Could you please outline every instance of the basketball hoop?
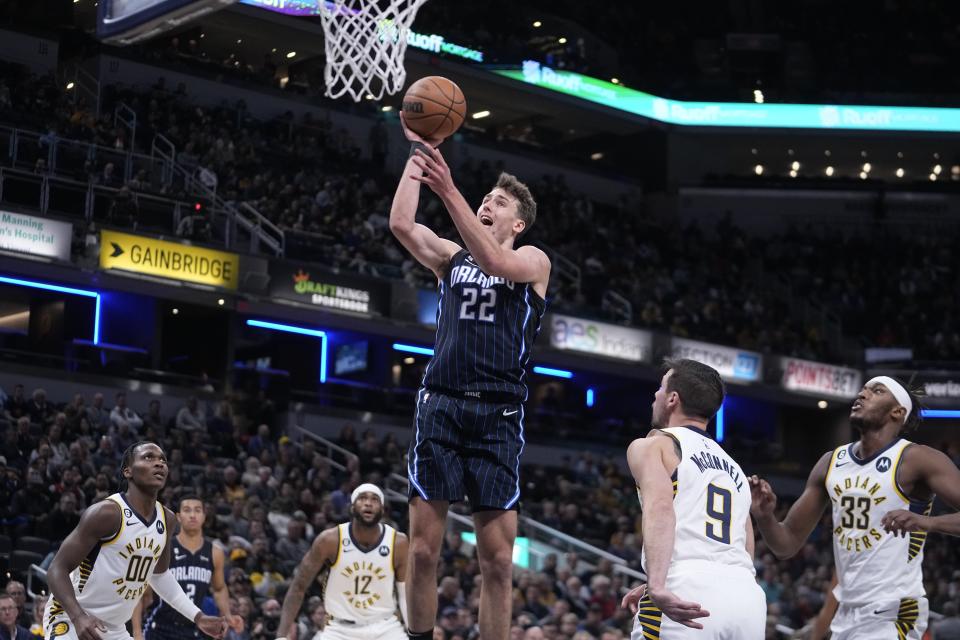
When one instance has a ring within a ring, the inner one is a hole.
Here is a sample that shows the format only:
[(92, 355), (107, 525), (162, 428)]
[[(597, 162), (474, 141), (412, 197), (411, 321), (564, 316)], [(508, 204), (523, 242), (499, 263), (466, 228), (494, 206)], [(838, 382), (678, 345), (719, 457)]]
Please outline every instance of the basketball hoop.
[(325, 72), (326, 96), (335, 99), (347, 93), (357, 102), (364, 98), (379, 100), (386, 94), (394, 94), (402, 90), (405, 80), (404, 56), (407, 46), (407, 34), (419, 8), (427, 0), (326, 0), (321, 3), (321, 20), (325, 36), (326, 67)]

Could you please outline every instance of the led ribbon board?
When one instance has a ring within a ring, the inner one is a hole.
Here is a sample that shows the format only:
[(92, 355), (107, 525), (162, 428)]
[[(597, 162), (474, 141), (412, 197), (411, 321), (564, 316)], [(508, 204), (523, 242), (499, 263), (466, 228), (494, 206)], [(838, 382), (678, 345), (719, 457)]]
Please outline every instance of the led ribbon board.
[(960, 132), (960, 108), (901, 107), (842, 105), (727, 103), (719, 102), (692, 102), (667, 99), (573, 72), (555, 70), (528, 59), (520, 69), (493, 70), (498, 75), (669, 124), (689, 126), (784, 128), (892, 131)]

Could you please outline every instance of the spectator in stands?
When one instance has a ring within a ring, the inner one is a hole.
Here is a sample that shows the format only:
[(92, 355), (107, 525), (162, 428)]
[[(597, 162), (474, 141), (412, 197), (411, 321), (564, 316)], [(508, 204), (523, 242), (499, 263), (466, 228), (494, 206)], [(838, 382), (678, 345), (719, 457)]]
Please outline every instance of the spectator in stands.
[(32, 640), (32, 637), (27, 627), (22, 626), (19, 622), (18, 617), (18, 608), (13, 597), (8, 594), (0, 594), (0, 640)]
[(116, 394), (115, 398), (116, 404), (110, 414), (110, 421), (115, 430), (125, 426), (134, 436), (138, 435), (140, 430), (144, 423), (143, 419), (127, 405), (127, 397), (125, 392), (121, 391)]
[(28, 406), (28, 413), (32, 423), (45, 427), (52, 423), (55, 417), (55, 409), (47, 400), (47, 396), (45, 390), (38, 388), (32, 393), (32, 400)]
[(302, 512), (297, 512), (302, 518), (291, 518), (287, 524), (285, 537), (279, 540), (276, 546), (276, 553), (278, 561), (278, 569), (285, 575), (292, 575), (293, 571), (306, 555), (311, 545), (305, 538), (306, 515)]
[(102, 434), (106, 432), (110, 425), (110, 413), (104, 406), (104, 398), (103, 394), (98, 392), (94, 394), (92, 401), (91, 406), (87, 408), (87, 417), (92, 428)]
[(5, 594), (13, 598), (17, 609), (17, 623), (21, 626), (29, 628), (31, 621), (31, 615), (27, 603), (27, 592), (24, 583), (16, 580), (10, 580), (7, 584), (4, 590)]
[(29, 402), (24, 393), (24, 385), (20, 384), (16, 384), (12, 395), (7, 397), (4, 403), (4, 417), (9, 421), (14, 422), (24, 415), (27, 415)]
[(213, 231), (209, 216), (204, 208), (198, 209), (195, 208), (182, 218), (176, 230), (176, 234), (180, 237), (193, 241), (202, 242), (208, 242), (212, 239)]
[(120, 186), (121, 180), (115, 170), (115, 165), (111, 162), (107, 162), (104, 167), (99, 177), (98, 183), (107, 187), (116, 187)]
[(80, 514), (77, 498), (72, 491), (65, 491), (60, 496), (59, 502), (53, 511), (43, 517), (38, 524), (38, 534), (50, 540), (61, 540), (79, 524)]
[(38, 439), (34, 434), (34, 429), (29, 416), (22, 416), (17, 420), (16, 437), (17, 447), (21, 452), (28, 453), (32, 453), (38, 444)]
[(135, 195), (131, 192), (129, 186), (123, 185), (114, 196), (109, 210), (107, 216), (107, 223), (115, 227), (127, 229), (136, 229), (138, 224), (139, 216), (139, 206)]
[(187, 399), (186, 405), (179, 410), (176, 417), (176, 428), (186, 432), (201, 430), (205, 428), (206, 420), (205, 413), (199, 406), (198, 400), (194, 395)]
[(145, 430), (152, 429), (158, 438), (163, 438), (166, 434), (166, 424), (161, 412), (161, 406), (159, 400), (155, 399), (151, 399), (148, 404), (148, 411), (143, 417), (143, 426)]
[(951, 601), (944, 604), (941, 612), (943, 617), (935, 621), (931, 625), (935, 640), (960, 640), (960, 616), (958, 616), (958, 605), (956, 601)]

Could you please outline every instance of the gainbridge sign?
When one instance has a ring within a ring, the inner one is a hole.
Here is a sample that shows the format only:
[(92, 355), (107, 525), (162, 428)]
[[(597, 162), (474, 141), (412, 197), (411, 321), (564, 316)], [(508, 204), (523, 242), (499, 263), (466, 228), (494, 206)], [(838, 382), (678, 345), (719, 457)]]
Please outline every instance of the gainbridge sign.
[(108, 230), (101, 230), (100, 265), (102, 269), (116, 269), (236, 290), (238, 286), (239, 270), (239, 256), (236, 254)]

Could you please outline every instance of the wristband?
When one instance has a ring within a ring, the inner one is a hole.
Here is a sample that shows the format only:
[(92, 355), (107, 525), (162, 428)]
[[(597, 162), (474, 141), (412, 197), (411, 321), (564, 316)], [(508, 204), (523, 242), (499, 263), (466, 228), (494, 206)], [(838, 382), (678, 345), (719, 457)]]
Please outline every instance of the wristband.
[(412, 142), (411, 145), (409, 154), (408, 158), (413, 157), (418, 149), (423, 150), (425, 154), (430, 147), (422, 143), (418, 142)]

